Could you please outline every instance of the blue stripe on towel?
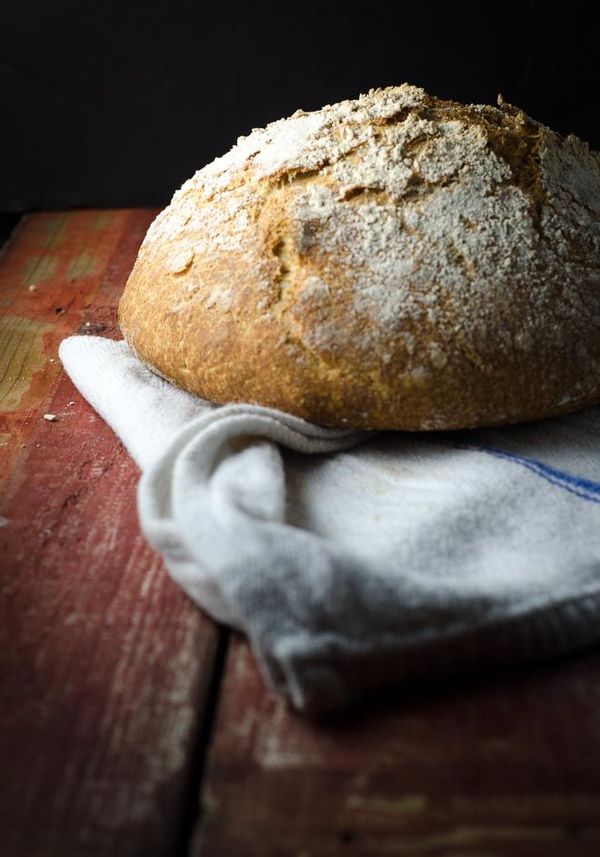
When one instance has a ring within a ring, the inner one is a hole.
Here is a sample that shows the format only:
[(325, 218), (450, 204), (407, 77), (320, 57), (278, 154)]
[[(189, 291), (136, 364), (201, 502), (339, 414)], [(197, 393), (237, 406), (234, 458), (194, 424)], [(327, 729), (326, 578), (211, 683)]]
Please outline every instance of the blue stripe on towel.
[(537, 460), (496, 448), (467, 444), (458, 444), (454, 444), (457, 448), (468, 449), (488, 454), (517, 463), (531, 471), (551, 484), (571, 493), (580, 498), (595, 503), (600, 503), (600, 483), (591, 480), (576, 476), (543, 463)]

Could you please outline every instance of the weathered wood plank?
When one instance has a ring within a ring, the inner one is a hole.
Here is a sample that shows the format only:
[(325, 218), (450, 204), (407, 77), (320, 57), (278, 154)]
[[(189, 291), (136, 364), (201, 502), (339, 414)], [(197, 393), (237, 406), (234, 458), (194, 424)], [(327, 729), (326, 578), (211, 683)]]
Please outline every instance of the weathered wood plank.
[(27, 457), (25, 442), (35, 422), (48, 410), (53, 388), (62, 370), (57, 355), (58, 345), (63, 338), (73, 332), (87, 332), (116, 335), (116, 305), (140, 243), (156, 211), (127, 211), (95, 211), (44, 213), (24, 217), (11, 241), (0, 257), (0, 486), (18, 470), (18, 461)]
[(590, 654), (545, 667), (478, 681), (470, 680), (428, 691), (415, 689), (326, 723), (309, 723), (290, 713), (280, 699), (266, 691), (246, 644), (237, 638), (230, 650), (201, 800), (201, 815), (191, 852), (197, 857), (293, 857), (331, 857), (343, 854), (466, 857), (596, 857), (600, 848), (600, 653)]
[[(105, 423), (84, 403), (62, 371), (55, 352), (62, 337), (78, 329), (115, 335), (115, 305), (153, 211), (89, 212), (30, 215), (0, 260), (1, 338), (4, 386), (0, 386), (0, 468), (5, 481), (0, 510), (4, 525), (0, 529), (0, 759), (0, 854), (30, 857), (68, 857), (72, 855), (165, 855), (174, 852), (180, 836), (183, 809), (215, 658), (217, 630), (177, 589), (139, 532), (135, 504), (136, 468)], [(57, 415), (55, 423), (42, 419), (46, 412)]]

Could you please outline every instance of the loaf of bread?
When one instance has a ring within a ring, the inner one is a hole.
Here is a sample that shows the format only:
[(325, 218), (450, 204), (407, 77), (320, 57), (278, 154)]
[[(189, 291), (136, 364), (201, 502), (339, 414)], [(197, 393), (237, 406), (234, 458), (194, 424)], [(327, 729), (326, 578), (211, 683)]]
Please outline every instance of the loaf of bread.
[(563, 413), (600, 401), (600, 156), (573, 135), (564, 138), (500, 99), (497, 108), (438, 100), (412, 85), (385, 88), (311, 112), (301, 111), (240, 138), (231, 151), (201, 169), (179, 189), (148, 230), (121, 301), (119, 316), (123, 335), (144, 362), (173, 383), (216, 403), (247, 402), (274, 407), (324, 425), (376, 429), (444, 429), (517, 422)]

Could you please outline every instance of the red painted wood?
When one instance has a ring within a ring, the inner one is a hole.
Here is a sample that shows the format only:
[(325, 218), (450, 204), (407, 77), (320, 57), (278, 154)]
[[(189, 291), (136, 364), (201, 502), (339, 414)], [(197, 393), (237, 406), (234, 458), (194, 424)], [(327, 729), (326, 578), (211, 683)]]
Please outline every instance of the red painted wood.
[[(27, 448), (23, 447), (33, 426), (48, 409), (53, 389), (62, 370), (57, 354), (59, 342), (67, 335), (77, 332), (117, 336), (116, 305), (142, 239), (156, 211), (119, 210), (46, 213), (25, 216), (0, 258), (0, 324), (13, 320), (38, 326), (41, 348), (34, 342), (28, 356), (37, 351), (40, 365), (28, 380), (17, 407), (5, 411), (0, 389), (0, 484), (19, 470), (19, 461), (27, 459)], [(21, 380), (22, 356), (15, 352), (14, 338), (4, 337), (0, 339), (0, 363), (5, 364), (12, 351), (13, 375)]]
[(237, 638), (230, 651), (201, 800), (202, 812), (194, 837), (193, 857), (254, 857), (366, 855), (405, 855), (422, 857), (596, 857), (600, 852), (600, 653), (588, 654), (553, 665), (477, 682), (469, 681), (425, 691), (415, 689), (318, 725), (292, 715), (278, 697), (266, 692), (246, 643)]
[[(155, 211), (88, 212), (29, 216), (0, 260), (0, 314), (44, 324), (40, 367), (34, 371), (16, 409), (0, 411), (0, 436), (4, 487), (0, 507), (5, 523), (0, 529), (0, 754), (0, 855), (35, 857), (65, 857), (85, 855), (166, 855), (174, 852), (179, 837), (186, 791), (215, 661), (216, 627), (170, 582), (160, 560), (140, 536), (135, 505), (136, 468), (109, 428), (78, 395), (55, 358), (61, 337), (78, 329), (116, 335), (115, 306), (140, 242)], [(43, 420), (45, 411), (57, 415), (55, 423)], [(43, 256), (51, 256), (53, 263), (39, 263)]]
[[(209, 682), (215, 670), (216, 629), (170, 582), (159, 560), (139, 535), (135, 507), (136, 469), (108, 428), (77, 395), (55, 357), (60, 338), (76, 330), (116, 335), (115, 306), (140, 242), (155, 211), (92, 212), (30, 215), (0, 260), (0, 366), (13, 375), (0, 382), (0, 515), (8, 520), (0, 530), (0, 790), (0, 855), (34, 857), (174, 854), (198, 756), (196, 737), (206, 718)], [(290, 713), (280, 699), (266, 691), (246, 644), (236, 637), (229, 653), (190, 857), (332, 857), (343, 854), (442, 857), (596, 857), (600, 849), (600, 655), (591, 653), (540, 669), (425, 691), (412, 690), (325, 723), (309, 723)], [(55, 423), (42, 420), (45, 411), (58, 415)]]

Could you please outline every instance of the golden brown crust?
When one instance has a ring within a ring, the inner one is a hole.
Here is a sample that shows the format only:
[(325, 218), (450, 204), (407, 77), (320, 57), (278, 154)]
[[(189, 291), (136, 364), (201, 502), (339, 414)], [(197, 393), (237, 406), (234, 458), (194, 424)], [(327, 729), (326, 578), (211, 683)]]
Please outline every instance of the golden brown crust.
[(184, 184), (147, 232), (118, 310), (123, 335), (146, 363), (177, 384), (215, 402), (245, 401), (275, 407), (321, 424), (390, 429), (441, 429), (520, 421), (566, 412), (600, 400), (600, 161), (574, 136), (565, 140), (510, 106), (468, 106), (438, 100), (407, 85), (382, 90), (311, 113), (302, 112), (256, 131)]

